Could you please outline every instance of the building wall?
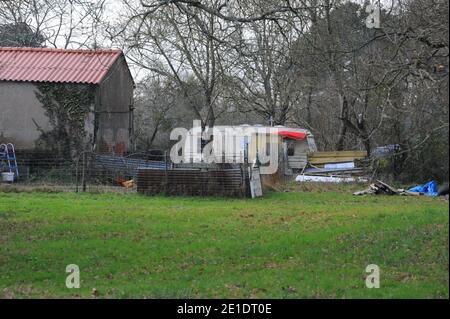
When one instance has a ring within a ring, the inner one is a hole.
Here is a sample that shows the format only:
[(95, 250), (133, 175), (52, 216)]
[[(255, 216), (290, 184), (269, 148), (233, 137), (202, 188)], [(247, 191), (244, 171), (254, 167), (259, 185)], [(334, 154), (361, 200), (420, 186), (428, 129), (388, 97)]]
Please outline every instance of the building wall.
[(98, 117), (98, 129), (96, 138), (97, 148), (99, 152), (106, 153), (115, 153), (120, 154), (131, 151), (131, 143), (133, 116), (132, 112), (134, 83), (123, 57), (117, 60), (104, 80), (98, 88), (98, 99), (96, 113)]
[(43, 108), (37, 99), (35, 94), (36, 88), (33, 84), (24, 82), (10, 82), (0, 81), (0, 143), (10, 142), (14, 144), (17, 149), (31, 150), (35, 148), (35, 141), (40, 137), (41, 133), (37, 128), (36, 124), (44, 130), (51, 130), (51, 126)]
[[(122, 56), (113, 66), (101, 85), (96, 87), (95, 106), (85, 120), (85, 129), (87, 133), (86, 143), (90, 144), (87, 148), (91, 148), (94, 141), (97, 151), (107, 153), (113, 152), (121, 154), (130, 151), (131, 142), (130, 138), (132, 131), (132, 120), (133, 91), (134, 83)], [(30, 151), (35, 150), (37, 141), (42, 134), (37, 128), (36, 123), (43, 131), (49, 131), (53, 129), (45, 112), (35, 93), (37, 89), (33, 83), (0, 81), (0, 143), (13, 143), (17, 149)]]

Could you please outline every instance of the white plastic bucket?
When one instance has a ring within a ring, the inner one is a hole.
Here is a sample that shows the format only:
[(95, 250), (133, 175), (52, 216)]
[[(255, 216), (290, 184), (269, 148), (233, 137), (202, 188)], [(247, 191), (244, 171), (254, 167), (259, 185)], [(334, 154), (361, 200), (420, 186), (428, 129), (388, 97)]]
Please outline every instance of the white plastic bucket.
[(2, 175), (2, 181), (5, 182), (13, 182), (14, 180), (14, 173), (12, 172), (4, 172), (0, 174)]

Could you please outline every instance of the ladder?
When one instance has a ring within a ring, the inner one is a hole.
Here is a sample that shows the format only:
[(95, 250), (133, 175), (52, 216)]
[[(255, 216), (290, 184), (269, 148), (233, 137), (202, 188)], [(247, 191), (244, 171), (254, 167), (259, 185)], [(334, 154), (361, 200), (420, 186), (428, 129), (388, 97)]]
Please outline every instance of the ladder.
[(17, 162), (14, 146), (12, 143), (3, 143), (5, 144), (0, 144), (0, 172), (3, 171), (3, 166), (7, 167), (7, 170), (12, 173), (13, 171), (15, 174), (15, 178), (18, 179), (19, 175), (18, 167)]

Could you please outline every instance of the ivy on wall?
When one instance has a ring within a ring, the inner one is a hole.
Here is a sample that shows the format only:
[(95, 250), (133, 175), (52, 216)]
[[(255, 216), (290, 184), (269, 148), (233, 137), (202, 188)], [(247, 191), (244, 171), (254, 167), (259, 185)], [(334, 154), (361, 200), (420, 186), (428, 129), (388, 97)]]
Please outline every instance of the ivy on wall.
[(44, 130), (35, 123), (41, 135), (37, 142), (37, 148), (53, 151), (59, 155), (65, 157), (69, 156), (74, 157), (79, 152), (85, 149), (87, 134), (85, 127), (86, 119), (94, 102), (94, 91), (93, 87), (87, 85), (50, 83), (41, 83), (37, 85), (36, 96), (45, 110), (46, 114), (53, 129), (49, 131)]

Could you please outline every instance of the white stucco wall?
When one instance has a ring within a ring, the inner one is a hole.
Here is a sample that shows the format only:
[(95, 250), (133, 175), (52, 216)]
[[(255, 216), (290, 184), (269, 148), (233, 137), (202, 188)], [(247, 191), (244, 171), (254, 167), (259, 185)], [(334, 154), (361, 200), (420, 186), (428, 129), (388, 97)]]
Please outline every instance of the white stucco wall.
[(6, 82), (0, 81), (0, 143), (9, 142), (14, 144), (17, 149), (34, 149), (36, 141), (41, 134), (38, 130), (36, 124), (40, 126), (43, 130), (47, 131), (52, 129), (49, 123), (48, 117), (45, 115), (45, 111), (36, 97), (35, 93), (36, 89), (34, 85), (30, 83), (18, 82)]

